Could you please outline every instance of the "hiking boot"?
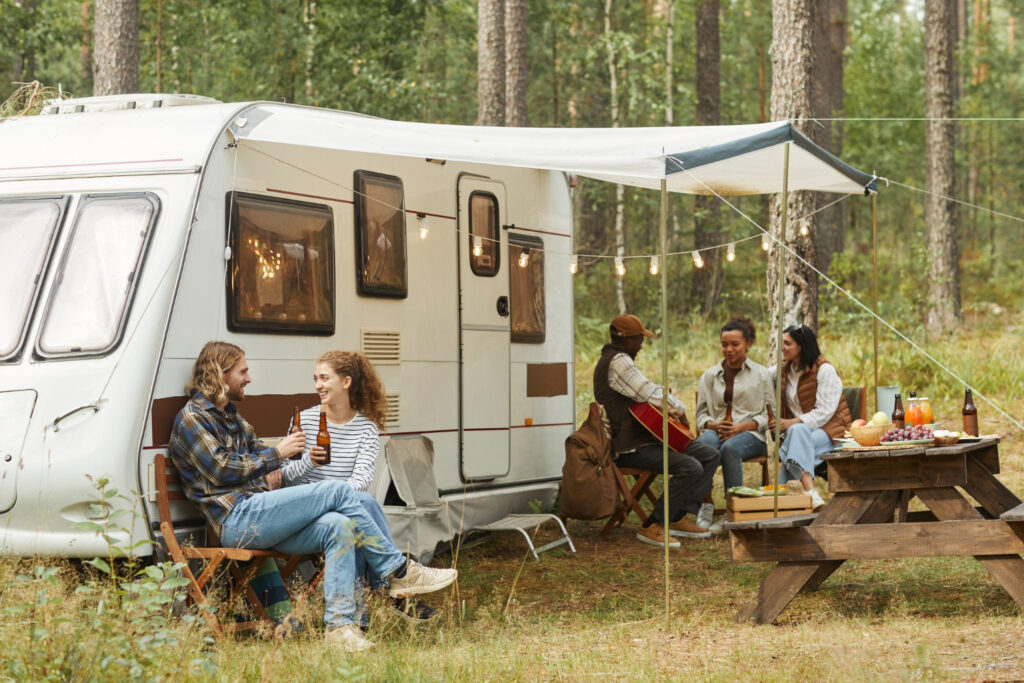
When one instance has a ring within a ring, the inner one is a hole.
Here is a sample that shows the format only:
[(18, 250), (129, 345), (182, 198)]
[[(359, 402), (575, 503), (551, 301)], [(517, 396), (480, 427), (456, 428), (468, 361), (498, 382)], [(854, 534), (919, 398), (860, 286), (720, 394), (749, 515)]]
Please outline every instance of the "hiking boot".
[(714, 505), (710, 503), (703, 503), (700, 508), (696, 516), (696, 522), (699, 527), (706, 530), (710, 528), (713, 522)]
[(458, 575), (457, 569), (448, 568), (430, 568), (410, 559), (407, 566), (405, 576), (399, 578), (392, 575), (388, 591), (391, 598), (403, 598), (419, 594), (432, 592), (440, 590), (452, 584)]
[[(646, 527), (641, 527), (636, 534), (636, 538), (642, 542), (661, 547), (664, 547), (664, 530), (662, 526), (656, 523), (653, 523)], [(674, 540), (670, 540), (668, 545), (672, 548), (680, 547), (680, 543)]]
[(404, 598), (397, 598), (392, 600), (391, 607), (391, 611), (399, 616), (408, 622), (419, 624), (425, 623), (436, 617), (437, 611), (427, 605), (415, 600), (408, 600)]
[(366, 638), (361, 629), (356, 624), (346, 624), (328, 631), (324, 635), (325, 643), (335, 649), (345, 653), (357, 652), (371, 649), (375, 646), (374, 642)]
[(711, 532), (690, 521), (685, 516), (678, 521), (672, 522), (668, 525), (670, 536), (686, 538), (710, 538)]

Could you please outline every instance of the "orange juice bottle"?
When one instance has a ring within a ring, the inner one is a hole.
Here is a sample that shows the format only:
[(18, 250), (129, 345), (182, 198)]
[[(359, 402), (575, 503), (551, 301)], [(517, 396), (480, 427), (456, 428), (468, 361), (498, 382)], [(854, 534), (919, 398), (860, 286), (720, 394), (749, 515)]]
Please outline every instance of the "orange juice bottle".
[(922, 411), (916, 396), (916, 392), (911, 392), (908, 402), (908, 407), (906, 410), (906, 423), (912, 425), (918, 426), (923, 424), (923, 420)]
[(934, 423), (934, 414), (927, 397), (922, 397), (918, 400), (922, 415), (922, 424), (930, 424)]

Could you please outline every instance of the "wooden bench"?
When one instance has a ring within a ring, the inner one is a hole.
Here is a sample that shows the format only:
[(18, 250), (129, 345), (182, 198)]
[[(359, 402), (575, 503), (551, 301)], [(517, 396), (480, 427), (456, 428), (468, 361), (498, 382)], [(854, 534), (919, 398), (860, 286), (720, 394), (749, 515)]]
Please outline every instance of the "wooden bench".
[[(222, 547), (212, 529), (208, 529), (207, 536), (212, 545), (198, 546), (178, 543), (170, 510), (171, 501), (192, 505), (183, 492), (180, 476), (172, 462), (164, 454), (157, 454), (154, 459), (156, 494), (161, 534), (168, 553), (173, 561), (182, 565), (182, 574), (189, 580), (188, 593), (191, 604), (196, 605), (215, 636), (220, 638), (225, 630), (232, 631), (256, 630), (263, 623), (273, 627), (275, 623), (268, 615), (250, 584), (263, 559), (270, 558), (285, 560), (285, 566), (279, 571), (286, 581), (303, 556), (292, 556), (269, 550), (256, 550)], [(207, 602), (216, 584), (226, 579), (233, 579), (226, 605), (233, 605), (241, 594), (260, 621), (231, 622), (222, 626), (215, 613)], [(197, 577), (188, 563), (198, 561), (200, 569)], [(240, 564), (248, 561), (250, 566), (243, 568)], [(197, 517), (202, 516), (196, 508)]]

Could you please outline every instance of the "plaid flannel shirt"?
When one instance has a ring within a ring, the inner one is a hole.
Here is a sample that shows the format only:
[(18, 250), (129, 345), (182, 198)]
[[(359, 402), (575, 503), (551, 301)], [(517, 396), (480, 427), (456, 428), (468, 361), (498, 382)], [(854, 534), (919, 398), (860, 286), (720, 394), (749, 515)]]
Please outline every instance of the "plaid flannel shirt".
[(196, 392), (177, 415), (174, 423), (168, 448), (168, 452), (182, 479), (186, 496), (201, 507), (209, 522), (219, 534), (224, 519), (234, 506), (251, 495), (268, 490), (264, 475), (280, 467), (282, 463), (278, 449), (264, 444), (257, 438), (251, 425), (241, 417), (235, 405), (229, 402), (223, 411), (216, 408), (207, 398)]

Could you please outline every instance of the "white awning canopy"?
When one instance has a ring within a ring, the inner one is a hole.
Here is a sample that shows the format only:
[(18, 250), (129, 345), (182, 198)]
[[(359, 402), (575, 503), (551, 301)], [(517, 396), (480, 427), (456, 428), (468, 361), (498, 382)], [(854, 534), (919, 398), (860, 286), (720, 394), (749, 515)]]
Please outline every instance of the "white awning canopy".
[(782, 192), (784, 144), (792, 141), (789, 171), (789, 189), (852, 194), (876, 190), (875, 177), (853, 168), (800, 134), (789, 121), (746, 125), (632, 128), (517, 128), (461, 126), (390, 121), (360, 115), (271, 104), (258, 104), (244, 111), (230, 126), (239, 140), (298, 145), (443, 160), (554, 170), (620, 184), (657, 189), (665, 178), (669, 192), (732, 195)]

